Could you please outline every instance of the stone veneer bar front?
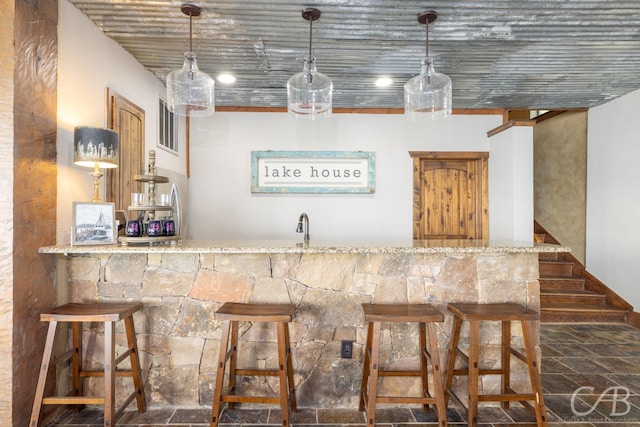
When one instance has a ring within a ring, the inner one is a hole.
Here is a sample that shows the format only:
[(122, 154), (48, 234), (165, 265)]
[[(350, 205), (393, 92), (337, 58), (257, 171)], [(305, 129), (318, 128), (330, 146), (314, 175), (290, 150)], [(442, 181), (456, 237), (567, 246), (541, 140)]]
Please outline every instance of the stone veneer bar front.
[[(297, 307), (291, 329), (296, 392), (299, 406), (357, 408), (362, 366), (362, 349), (367, 335), (360, 303), (430, 303), (440, 307), (445, 315), (445, 322), (437, 327), (442, 356), (448, 345), (451, 317), (445, 308), (448, 302), (516, 302), (539, 311), (538, 252), (568, 252), (568, 248), (554, 245), (517, 242), (458, 241), (409, 241), (403, 242), (312, 242), (303, 244), (292, 241), (183, 241), (176, 245), (128, 246), (55, 246), (40, 248), (41, 254), (57, 254), (58, 303), (141, 301), (145, 308), (134, 316), (149, 407), (211, 407), (221, 324), (214, 319), (214, 312), (223, 302), (272, 303), (294, 303)], [(416, 328), (412, 325), (394, 325), (383, 330), (382, 360), (392, 369), (413, 369), (418, 366)], [(239, 353), (241, 366), (272, 367), (276, 366), (275, 331), (258, 323), (242, 327)], [(499, 366), (499, 324), (491, 324), (481, 333), (482, 347), (481, 356), (488, 366)], [(94, 330), (95, 325), (85, 325), (85, 348), (95, 367), (101, 367), (102, 336)], [(406, 380), (388, 377), (381, 380), (381, 391), (419, 394), (418, 378), (408, 386)], [(240, 382), (239, 387), (250, 385), (257, 392), (274, 392), (277, 388), (277, 379), (252, 378)], [(352, 359), (340, 358), (341, 340), (354, 341)], [(485, 391), (496, 390), (500, 381), (487, 376), (480, 384)], [(513, 375), (516, 386), (528, 379), (520, 367)], [(88, 379), (85, 389), (99, 391), (99, 380)], [(130, 388), (129, 379), (118, 378), (118, 387)], [(514, 340), (521, 340), (520, 327), (513, 326)], [(59, 382), (65, 382), (66, 371), (58, 374)], [(119, 329), (118, 343), (124, 343), (125, 338)]]

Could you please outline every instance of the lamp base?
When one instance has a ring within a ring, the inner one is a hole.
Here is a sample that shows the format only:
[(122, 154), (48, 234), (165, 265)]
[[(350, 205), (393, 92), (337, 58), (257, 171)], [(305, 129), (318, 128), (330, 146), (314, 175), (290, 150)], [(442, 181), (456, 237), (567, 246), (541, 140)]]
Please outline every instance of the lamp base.
[(104, 174), (101, 172), (98, 164), (94, 164), (94, 170), (90, 174), (94, 179), (94, 194), (92, 200), (92, 202), (100, 202), (99, 191), (99, 181), (100, 179)]

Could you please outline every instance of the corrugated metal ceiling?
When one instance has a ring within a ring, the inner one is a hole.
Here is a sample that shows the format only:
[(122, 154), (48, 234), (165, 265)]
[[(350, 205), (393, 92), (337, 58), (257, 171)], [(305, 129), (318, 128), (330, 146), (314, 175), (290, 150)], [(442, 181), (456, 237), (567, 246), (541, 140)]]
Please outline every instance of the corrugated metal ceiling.
[[(640, 1), (599, 1), (577, 0), (551, 1), (484, 1), (317, 0), (311, 3), (292, 1), (201, 0), (193, 3), (202, 8), (202, 16), (193, 19), (193, 46), (200, 68), (213, 77), (222, 72), (232, 72), (239, 79), (232, 85), (216, 84), (216, 104), (222, 106), (255, 107), (286, 107), (286, 80), (302, 70), (302, 59), (308, 52), (309, 23), (300, 16), (305, 6), (321, 9), (322, 17), (313, 24), (313, 51), (319, 71), (329, 76), (334, 82), (334, 108), (401, 108), (403, 104), (403, 84), (418, 72), (420, 63), (425, 54), (425, 27), (417, 22), (418, 13), (432, 8), (440, 16), (429, 28), (429, 50), (435, 61), (437, 70), (450, 76), (453, 82), (453, 108), (563, 109), (595, 106), (640, 88)], [(160, 0), (70, 0), (106, 33), (163, 81), (170, 70), (182, 67), (183, 53), (188, 50), (189, 18), (180, 11), (181, 2)], [(373, 83), (380, 76), (390, 76), (394, 82), (389, 88), (376, 88)]]

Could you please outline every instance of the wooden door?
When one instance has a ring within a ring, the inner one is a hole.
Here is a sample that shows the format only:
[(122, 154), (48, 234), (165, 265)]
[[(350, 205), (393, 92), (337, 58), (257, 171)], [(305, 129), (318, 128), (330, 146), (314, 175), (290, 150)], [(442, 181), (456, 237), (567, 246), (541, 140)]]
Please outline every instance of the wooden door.
[(413, 159), (414, 178), (413, 233), (414, 239), (488, 239), (488, 152), (409, 152)]
[(106, 200), (114, 202), (116, 210), (126, 210), (130, 204), (132, 192), (144, 192), (143, 183), (134, 181), (133, 176), (142, 173), (145, 169), (144, 137), (145, 111), (109, 88), (107, 91), (107, 126), (119, 133), (119, 145), (120, 159), (118, 168), (110, 169), (107, 176), (107, 189)]

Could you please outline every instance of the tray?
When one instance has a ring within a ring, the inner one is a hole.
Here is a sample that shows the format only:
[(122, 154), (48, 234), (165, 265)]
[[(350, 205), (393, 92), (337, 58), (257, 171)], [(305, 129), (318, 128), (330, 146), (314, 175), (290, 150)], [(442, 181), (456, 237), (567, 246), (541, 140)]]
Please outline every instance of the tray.
[(155, 244), (169, 244), (172, 246), (176, 246), (181, 239), (180, 236), (166, 236), (150, 237), (146, 236), (140, 237), (134, 237), (122, 236), (117, 240), (124, 246), (132, 245), (137, 244), (145, 244), (151, 246)]

